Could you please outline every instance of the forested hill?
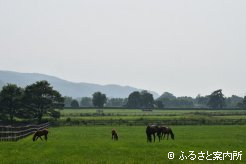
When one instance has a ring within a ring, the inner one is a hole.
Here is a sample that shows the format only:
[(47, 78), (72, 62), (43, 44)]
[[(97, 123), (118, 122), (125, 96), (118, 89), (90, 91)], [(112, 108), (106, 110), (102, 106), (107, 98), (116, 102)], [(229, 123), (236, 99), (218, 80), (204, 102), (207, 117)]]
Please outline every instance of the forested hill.
[[(11, 83), (16, 84), (21, 87), (24, 87), (31, 84), (41, 80), (46, 80), (52, 85), (54, 89), (58, 90), (63, 96), (68, 96), (76, 98), (79, 97), (91, 97), (94, 92), (99, 91), (106, 94), (108, 98), (109, 97), (120, 98), (124, 98), (128, 97), (131, 92), (136, 91), (140, 91), (143, 89), (139, 89), (132, 87), (128, 86), (112, 85), (103, 85), (87, 83), (77, 83), (64, 80), (56, 77), (43, 74), (35, 73), (21, 73), (9, 71), (0, 71), (0, 89), (4, 85), (8, 83)], [(156, 93), (151, 91), (149, 92), (153, 94), (154, 98), (157, 98), (159, 95)]]

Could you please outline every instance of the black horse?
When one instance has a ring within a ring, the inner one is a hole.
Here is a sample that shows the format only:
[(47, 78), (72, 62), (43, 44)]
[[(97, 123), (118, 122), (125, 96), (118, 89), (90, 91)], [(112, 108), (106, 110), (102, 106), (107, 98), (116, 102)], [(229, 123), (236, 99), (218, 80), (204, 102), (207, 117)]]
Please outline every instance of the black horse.
[(112, 140), (118, 140), (118, 135), (116, 130), (114, 129), (113, 128), (111, 134), (112, 132)]
[(156, 132), (159, 138), (158, 130), (158, 126), (154, 124), (149, 124), (146, 129), (147, 141), (148, 142), (152, 142), (152, 134), (154, 138), (154, 143), (155, 141), (155, 136)]
[(155, 141), (155, 139), (156, 133), (159, 139), (159, 143), (161, 139), (162, 139), (162, 138), (164, 134), (164, 139), (166, 134), (167, 134), (167, 139), (169, 138), (169, 134), (170, 134), (172, 139), (174, 139), (174, 135), (171, 129), (171, 128), (163, 126), (159, 126), (155, 124), (149, 124), (146, 129), (147, 141), (148, 142), (152, 142), (152, 134), (154, 138), (154, 143)]
[(45, 136), (45, 137), (46, 142), (48, 138), (47, 139), (48, 131), (47, 129), (42, 129), (44, 130), (39, 130), (35, 132), (33, 137), (33, 141), (36, 141), (39, 137), (42, 141), (42, 137), (40, 136)]
[(164, 126), (160, 126), (159, 125), (158, 130), (157, 134), (158, 132), (159, 141), (161, 140), (159, 139), (164, 139), (166, 134), (167, 134), (167, 141), (169, 137), (169, 133), (170, 134), (172, 139), (174, 140), (174, 133), (173, 133), (171, 128)]

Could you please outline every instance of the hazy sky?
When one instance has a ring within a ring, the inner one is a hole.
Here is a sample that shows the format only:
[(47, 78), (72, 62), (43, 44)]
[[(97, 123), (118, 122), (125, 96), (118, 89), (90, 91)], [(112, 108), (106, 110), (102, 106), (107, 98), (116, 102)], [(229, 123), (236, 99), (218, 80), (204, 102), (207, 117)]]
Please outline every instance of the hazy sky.
[(126, 85), (155, 91), (160, 94), (167, 91), (179, 96), (196, 96), (197, 94), (206, 95), (217, 89), (223, 89), (223, 93), (227, 96), (234, 94), (241, 96), (246, 96), (246, 0), (123, 0), (119, 1), (113, 0), (0, 0), (0, 70), (6, 70), (22, 72), (34, 72), (52, 75), (74, 82), (87, 82), (101, 84), (115, 84)]

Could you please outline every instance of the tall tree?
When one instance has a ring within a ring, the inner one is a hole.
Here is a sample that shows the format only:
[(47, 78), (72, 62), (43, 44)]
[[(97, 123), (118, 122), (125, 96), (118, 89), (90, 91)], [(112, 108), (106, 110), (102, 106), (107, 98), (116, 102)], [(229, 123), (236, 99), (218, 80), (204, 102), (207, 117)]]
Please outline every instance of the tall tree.
[(143, 91), (140, 93), (141, 99), (141, 108), (153, 108), (154, 106), (154, 99), (152, 94), (147, 92), (148, 91), (143, 90), (145, 91)]
[(0, 93), (0, 97), (1, 111), (2, 115), (8, 115), (11, 122), (12, 124), (14, 116), (18, 116), (19, 111), (22, 107), (22, 101), (23, 93), (23, 89), (13, 84), (8, 84), (5, 86), (3, 86), (2, 90)]
[(71, 107), (71, 103), (73, 99), (72, 97), (65, 96), (64, 99), (64, 107)]
[(238, 103), (241, 102), (242, 102), (243, 98), (235, 95), (231, 95), (233, 96), (226, 98), (225, 102), (226, 100), (226, 106), (230, 108), (236, 108)]
[(163, 103), (161, 102), (163, 101), (157, 100), (156, 99), (155, 104), (158, 109), (163, 109), (164, 107)]
[(47, 81), (39, 81), (35, 83), (30, 85), (25, 88), (24, 96), (25, 106), (30, 109), (31, 109), (34, 118), (37, 118), (39, 122), (41, 122), (44, 115), (49, 114), (47, 115), (51, 115), (53, 114), (55, 109), (60, 108), (62, 108), (64, 105), (64, 99), (59, 92), (53, 89)]
[(82, 97), (80, 102), (80, 106), (83, 107), (92, 107), (93, 106), (92, 102), (92, 98), (90, 97)]
[(196, 105), (197, 106), (203, 108), (207, 108), (208, 106), (209, 96), (202, 96), (199, 94), (198, 94), (194, 101), (195, 101)]
[(246, 96), (244, 96), (244, 98), (240, 101), (242, 102), (238, 102), (237, 107), (244, 109), (246, 109)]
[(79, 108), (79, 104), (77, 100), (73, 99), (71, 103), (71, 107), (74, 108)]
[(106, 95), (101, 93), (102, 92), (95, 92), (93, 95), (92, 101), (94, 106), (99, 107), (97, 108), (102, 108), (103, 107), (107, 100), (107, 99)]
[(135, 91), (131, 93), (130, 94), (128, 97), (127, 107), (130, 108), (140, 108), (141, 106), (141, 97), (140, 93), (141, 92)]
[(222, 95), (222, 90), (220, 89), (215, 91), (210, 95), (209, 96), (208, 106), (215, 109), (222, 109), (225, 105), (225, 99), (223, 93)]
[(153, 108), (154, 104), (154, 102), (153, 95), (144, 90), (144, 91), (139, 92), (137, 91), (132, 92), (128, 97), (127, 107), (130, 108)]
[(157, 100), (162, 102), (162, 104), (166, 107), (164, 108), (176, 106), (175, 101), (176, 101), (176, 97), (171, 93), (167, 92), (165, 92), (158, 98), (157, 99)]
[(168, 99), (173, 100), (171, 99), (176, 99), (176, 98), (173, 94), (168, 92), (164, 92), (158, 99), (160, 100), (161, 99)]

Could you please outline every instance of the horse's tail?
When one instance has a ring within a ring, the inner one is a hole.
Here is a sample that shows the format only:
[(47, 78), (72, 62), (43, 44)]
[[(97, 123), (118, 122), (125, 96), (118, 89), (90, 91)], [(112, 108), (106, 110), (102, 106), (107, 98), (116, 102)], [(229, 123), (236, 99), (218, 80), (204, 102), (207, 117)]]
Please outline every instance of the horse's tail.
[(146, 129), (147, 141), (147, 142), (151, 142), (152, 139), (151, 138), (150, 126), (148, 125)]
[(174, 134), (171, 129), (170, 127), (170, 131), (171, 137), (174, 141)]

